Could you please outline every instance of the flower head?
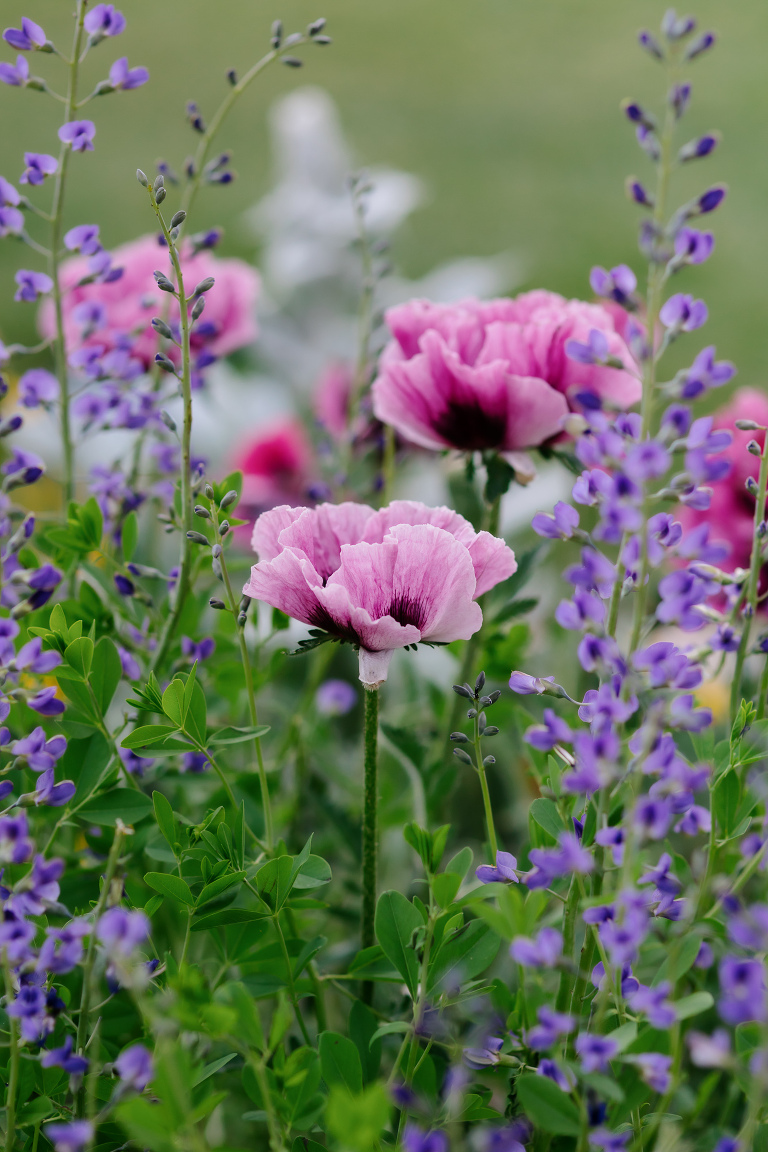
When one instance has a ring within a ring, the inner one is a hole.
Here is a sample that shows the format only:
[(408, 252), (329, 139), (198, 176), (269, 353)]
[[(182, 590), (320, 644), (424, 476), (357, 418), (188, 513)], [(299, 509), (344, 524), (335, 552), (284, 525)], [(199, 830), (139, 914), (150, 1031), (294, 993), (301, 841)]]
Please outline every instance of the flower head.
[(18, 287), (14, 297), (15, 301), (35, 302), (39, 297), (53, 291), (53, 282), (47, 274), (28, 270), (19, 270), (15, 275), (15, 280)]
[(90, 38), (92, 43), (97, 43), (104, 38), (111, 37), (121, 34), (126, 26), (126, 20), (122, 13), (111, 4), (99, 3), (85, 15), (84, 27)]
[(40, 50), (47, 44), (45, 32), (42, 27), (27, 17), (21, 17), (21, 29), (9, 28), (5, 29), (2, 35), (4, 40), (12, 47), (20, 51)]
[(129, 68), (127, 57), (122, 57), (115, 61), (110, 68), (109, 79), (112, 88), (116, 89), (129, 90), (137, 88), (148, 82), (149, 78), (149, 73), (146, 67), (141, 66), (133, 68)]
[(154, 1074), (153, 1060), (151, 1054), (145, 1046), (136, 1043), (123, 1050), (115, 1061), (114, 1066), (124, 1086), (132, 1088), (140, 1093), (152, 1081)]
[(70, 145), (74, 152), (83, 152), (94, 148), (93, 141), (96, 131), (95, 124), (90, 120), (69, 121), (61, 127), (58, 132), (59, 139), (64, 143)]
[(315, 707), (320, 714), (326, 716), (339, 716), (347, 714), (355, 707), (358, 699), (358, 694), (354, 688), (348, 681), (339, 679), (330, 679), (325, 681), (319, 686), (315, 695)]
[(24, 57), (19, 55), (15, 66), (6, 62), (0, 62), (0, 81), (10, 86), (21, 87), (25, 87), (29, 79), (30, 70), (28, 61)]

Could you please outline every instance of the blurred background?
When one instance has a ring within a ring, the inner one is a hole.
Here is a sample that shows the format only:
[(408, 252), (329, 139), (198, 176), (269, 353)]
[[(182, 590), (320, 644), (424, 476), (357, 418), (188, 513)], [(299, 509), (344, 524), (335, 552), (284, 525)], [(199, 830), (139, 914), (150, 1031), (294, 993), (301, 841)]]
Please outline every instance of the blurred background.
[[(149, 67), (152, 82), (138, 91), (101, 97), (87, 108), (97, 125), (96, 152), (77, 158), (66, 223), (99, 222), (108, 247), (152, 230), (145, 200), (133, 176), (138, 165), (150, 172), (159, 157), (179, 168), (196, 141), (184, 118), (185, 102), (193, 98), (209, 116), (225, 92), (227, 68), (243, 71), (266, 49), (271, 19), (281, 17), (288, 33), (324, 14), (333, 46), (302, 50), (303, 70), (273, 66), (237, 106), (218, 143), (232, 150), (239, 178), (232, 186), (205, 189), (194, 226), (221, 224), (227, 229), (221, 252), (260, 262), (260, 239), (248, 210), (274, 186), (276, 174), (268, 127), (270, 105), (297, 86), (321, 86), (336, 102), (354, 164), (388, 167), (418, 176), (417, 205), (396, 232), (393, 253), (396, 269), (413, 280), (458, 257), (496, 257), (494, 290), (539, 286), (587, 297), (589, 267), (626, 261), (639, 268), (635, 244), (636, 209), (623, 198), (625, 175), (651, 176), (618, 105), (628, 95), (658, 108), (662, 85), (661, 69), (635, 43), (639, 26), (656, 28), (666, 5), (638, 0), (393, 0), (378, 4), (367, 0), (230, 0), (214, 6), (205, 0), (121, 0), (129, 26), (118, 42), (106, 43), (87, 61), (85, 83), (97, 83), (117, 54)], [(716, 127), (723, 131), (723, 144), (707, 166), (690, 165), (677, 186), (681, 197), (719, 179), (730, 184), (730, 197), (713, 222), (717, 235), (716, 256), (703, 268), (682, 272), (679, 287), (705, 297), (712, 317), (705, 338), (739, 366), (739, 384), (764, 382), (766, 285), (768, 128), (764, 114), (768, 6), (761, 0), (699, 0), (695, 14), (720, 34), (718, 49), (691, 67), (695, 102), (686, 123), (690, 135)], [(37, 93), (4, 87), (0, 173), (17, 181), (23, 150), (55, 151), (59, 106)], [(0, 334), (5, 341), (33, 338), (34, 308), (12, 302), (12, 273), (30, 257), (9, 240), (0, 246)], [(62, 0), (2, 0), (3, 23), (17, 25), (23, 13), (40, 21), (50, 37), (68, 47), (71, 5)], [(32, 69), (56, 81), (57, 61), (35, 55)]]

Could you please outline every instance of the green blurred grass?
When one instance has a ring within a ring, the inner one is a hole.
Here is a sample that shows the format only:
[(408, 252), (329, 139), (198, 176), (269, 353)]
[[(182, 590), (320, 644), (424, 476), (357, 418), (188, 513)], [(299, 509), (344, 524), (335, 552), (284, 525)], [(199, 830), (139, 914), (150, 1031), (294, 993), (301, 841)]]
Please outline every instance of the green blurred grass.
[[(97, 152), (75, 158), (68, 223), (99, 221), (108, 246), (149, 230), (152, 223), (133, 173), (138, 165), (149, 171), (160, 155), (178, 166), (195, 143), (184, 121), (184, 103), (192, 97), (210, 115), (224, 92), (226, 68), (245, 69), (265, 48), (271, 18), (281, 16), (289, 32), (321, 14), (328, 16), (332, 47), (301, 50), (307, 64), (301, 73), (275, 66), (249, 92), (227, 123), (219, 144), (233, 149), (240, 179), (234, 186), (204, 192), (194, 225), (225, 224), (227, 251), (255, 255), (240, 215), (270, 184), (265, 112), (273, 98), (300, 83), (320, 84), (334, 94), (360, 163), (392, 164), (424, 177), (433, 196), (401, 232), (395, 259), (408, 274), (417, 275), (452, 256), (513, 250), (523, 259), (527, 283), (585, 296), (591, 263), (638, 262), (635, 246), (636, 211), (623, 197), (624, 176), (651, 174), (618, 107), (625, 95), (659, 105), (662, 71), (634, 43), (638, 26), (656, 27), (665, 5), (644, 0), (436, 0), (222, 0), (123, 0), (129, 30), (117, 42), (103, 44), (87, 61), (86, 82), (95, 84), (118, 54), (151, 68), (151, 84), (136, 92), (115, 94), (92, 103), (86, 113), (97, 121)], [(721, 38), (716, 51), (691, 66), (695, 101), (687, 123), (691, 135), (718, 126), (725, 138), (713, 161), (690, 166), (678, 184), (681, 199), (714, 180), (727, 180), (732, 194), (715, 222), (718, 241), (715, 256), (704, 269), (683, 272), (677, 283), (707, 300), (712, 318), (705, 337), (740, 366), (740, 382), (761, 383), (763, 376), (768, 223), (764, 207), (768, 159), (764, 105), (764, 61), (768, 32), (768, 9), (763, 0), (701, 0), (695, 11)], [(0, 173), (17, 180), (23, 149), (55, 151), (59, 105), (35, 93), (3, 88)], [(0, 250), (0, 331), (6, 340), (31, 334), (32, 308), (10, 302), (12, 269), (38, 259), (6, 241)], [(57, 0), (4, 1), (3, 21), (17, 24), (22, 12), (40, 21), (55, 41), (68, 42), (70, 4)], [(33, 68), (55, 80), (57, 61), (37, 56)]]

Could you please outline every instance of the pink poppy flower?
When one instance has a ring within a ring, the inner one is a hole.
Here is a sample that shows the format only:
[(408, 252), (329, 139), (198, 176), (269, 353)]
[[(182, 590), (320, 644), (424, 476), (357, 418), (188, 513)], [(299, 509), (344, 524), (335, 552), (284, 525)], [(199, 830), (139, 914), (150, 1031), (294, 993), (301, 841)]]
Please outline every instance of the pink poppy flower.
[[(168, 251), (158, 244), (156, 235), (149, 235), (114, 249), (111, 254), (113, 267), (124, 269), (122, 276), (113, 282), (76, 286), (91, 270), (88, 258), (74, 257), (61, 265), (61, 278), (64, 289), (64, 317), (67, 348), (70, 354), (86, 346), (100, 346), (109, 352), (129, 334), (133, 335), (132, 354), (149, 367), (157, 349), (157, 336), (150, 324), (152, 317), (162, 313), (168, 297), (158, 290), (152, 273), (157, 269), (170, 274)], [(197, 283), (208, 277), (215, 278), (215, 286), (206, 295), (206, 307), (201, 321), (206, 323), (205, 347), (215, 356), (224, 356), (254, 341), (258, 334), (255, 311), (260, 287), (259, 273), (240, 259), (220, 259), (205, 248), (195, 255), (187, 254), (181, 259), (186, 289), (191, 293)], [(52, 304), (46, 302), (40, 310), (39, 324), (42, 334), (48, 338), (54, 333), (55, 323)], [(95, 329), (91, 324), (84, 330), (80, 305), (100, 304), (100, 323)], [(172, 301), (171, 322), (178, 320), (178, 306)]]
[(417, 502), (397, 501), (378, 512), (358, 503), (323, 504), (314, 509), (278, 507), (260, 516), (253, 530), (253, 545), (259, 557), (243, 593), (264, 601), (291, 616), (359, 647), (361, 681), (372, 688), (385, 681), (393, 650), (423, 641), (444, 642), (468, 638), (480, 628), (483, 614), (475, 598), (517, 570), (513, 551), (502, 541), (486, 532), (477, 533), (465, 519), (448, 508), (430, 508)]
[[(286, 419), (264, 429), (245, 442), (235, 459), (235, 467), (243, 472), (243, 482), (241, 500), (235, 515), (252, 523), (262, 513), (288, 501), (294, 504), (306, 503), (312, 459), (312, 450), (303, 425), (296, 419)], [(249, 543), (251, 528), (245, 525), (236, 530), (239, 542), (245, 546)]]
[[(712, 490), (710, 506), (705, 512), (682, 506), (675, 512), (686, 533), (701, 525), (709, 525), (709, 540), (728, 542), (731, 551), (718, 565), (726, 571), (749, 567), (753, 540), (755, 499), (746, 489), (747, 478), (757, 479), (759, 471), (759, 459), (747, 451), (747, 444), (754, 439), (762, 446), (765, 433), (742, 431), (735, 428), (735, 420), (753, 420), (759, 424), (768, 425), (768, 397), (757, 389), (743, 388), (736, 392), (729, 403), (714, 416), (713, 429), (727, 429), (733, 432), (733, 441), (717, 458), (731, 461), (730, 473), (722, 479), (707, 484)], [(764, 576), (761, 582), (761, 591), (765, 582)]]
[[(569, 410), (576, 406), (579, 392), (591, 392), (615, 407), (626, 408), (640, 400), (641, 390), (632, 356), (616, 328), (612, 314), (601, 306), (568, 299), (539, 289), (514, 298), (488, 301), (466, 300), (451, 306), (416, 300), (389, 310), (385, 316), (393, 337), (383, 353), (373, 391), (374, 412), (379, 419), (394, 426), (404, 437), (426, 448), (468, 451), (487, 449), (514, 452), (537, 447), (561, 433)], [(587, 341), (593, 329), (605, 335), (609, 356), (621, 359), (625, 370), (576, 362), (565, 354), (568, 340)]]

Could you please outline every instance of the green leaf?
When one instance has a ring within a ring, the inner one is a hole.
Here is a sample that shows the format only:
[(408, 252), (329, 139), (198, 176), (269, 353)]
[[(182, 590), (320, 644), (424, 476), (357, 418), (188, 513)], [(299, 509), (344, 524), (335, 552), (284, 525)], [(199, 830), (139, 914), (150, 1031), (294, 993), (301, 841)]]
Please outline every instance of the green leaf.
[(139, 727), (125, 737), (121, 742), (122, 748), (136, 749), (159, 743), (167, 738), (176, 734), (177, 729), (169, 725), (154, 724)]
[(360, 1000), (355, 1000), (350, 1011), (349, 1020), (349, 1033), (350, 1037), (356, 1045), (360, 1056), (364, 1082), (369, 1083), (377, 1078), (380, 1066), (382, 1047), (380, 1041), (373, 1038), (377, 1028), (377, 1022), (376, 1018), (367, 1006)]
[(716, 817), (718, 825), (725, 835), (729, 835), (736, 826), (736, 815), (738, 810), (740, 797), (740, 786), (739, 779), (735, 771), (729, 770), (719, 779), (712, 792), (713, 811)]
[(445, 866), (445, 872), (456, 874), (463, 880), (473, 863), (473, 853), (471, 848), (467, 846), (459, 851)]
[(47, 1096), (39, 1096), (21, 1108), (16, 1118), (16, 1127), (24, 1127), (38, 1124), (58, 1109)]
[(258, 893), (273, 911), (280, 910), (291, 891), (294, 859), (288, 855), (281, 855), (263, 865), (256, 874), (255, 880)]
[(103, 519), (101, 510), (95, 497), (91, 496), (78, 510), (78, 516), (84, 540), (92, 550), (99, 547), (103, 533)]
[(566, 829), (556, 805), (553, 801), (547, 798), (539, 797), (532, 801), (529, 811), (531, 818), (556, 841)]
[(617, 1050), (621, 1052), (634, 1042), (637, 1036), (638, 1030), (637, 1024), (633, 1022), (628, 1022), (608, 1034), (611, 1040), (613, 1040), (617, 1046)]
[(72, 806), (84, 802), (101, 782), (112, 758), (109, 745), (101, 733), (94, 733), (86, 740), (74, 740), (69, 742), (67, 749), (60, 762), (62, 777), (73, 780), (77, 787), (75, 795), (71, 802)]
[(678, 944), (672, 943), (668, 945), (668, 954), (653, 977), (652, 983), (654, 986), (665, 980), (669, 980), (674, 987), (678, 980), (689, 971), (697, 957), (701, 944), (701, 937), (688, 933)]
[(226, 908), (200, 917), (193, 918), (191, 929), (194, 933), (234, 924), (250, 923), (264, 918), (265, 913), (243, 908)]
[(172, 898), (185, 904), (190, 907), (194, 907), (195, 900), (189, 887), (181, 877), (171, 874), (151, 872), (144, 875), (144, 881), (152, 888), (164, 896)]
[(362, 1069), (359, 1053), (353, 1041), (338, 1033), (327, 1031), (320, 1034), (319, 1051), (323, 1080), (330, 1089), (335, 1085), (343, 1085), (350, 1093), (359, 1093), (362, 1088)]
[(209, 1063), (202, 1068), (193, 1078), (191, 1083), (191, 1087), (196, 1087), (207, 1079), (222, 1069), (236, 1057), (238, 1053), (232, 1052)]
[(701, 991), (692, 994), (677, 1001), (673, 1005), (677, 1019), (684, 1020), (706, 1011), (712, 1007), (714, 1003), (714, 999), (710, 993), (705, 991)]
[(433, 891), (434, 897), (440, 907), (445, 908), (451, 904), (455, 898), (462, 882), (462, 877), (454, 872), (446, 872), (437, 875), (433, 879)]
[(535, 598), (522, 598), (509, 601), (492, 617), (492, 623), (498, 625), (506, 622), (511, 619), (527, 614), (537, 607), (539, 600)]
[(296, 889), (310, 889), (322, 886), (330, 882), (332, 878), (330, 865), (322, 857), (312, 854), (304, 862), (295, 878), (293, 886)]
[(186, 716), (187, 705), (185, 699), (185, 682), (176, 676), (171, 682), (163, 693), (162, 700), (163, 710), (165, 714), (177, 728), (183, 728)]
[(126, 824), (135, 824), (149, 815), (152, 811), (152, 803), (146, 795), (132, 788), (116, 788), (90, 800), (78, 810), (77, 815), (88, 823), (103, 825), (114, 825), (119, 817)]
[(291, 1147), (291, 1152), (327, 1152), (327, 1148), (313, 1140), (305, 1136), (296, 1136)]
[(473, 920), (438, 948), (430, 961), (427, 982), (428, 995), (452, 973), (462, 984), (470, 981), (483, 972), (494, 960), (501, 943), (499, 936), (483, 920)]
[(227, 727), (220, 730), (207, 738), (206, 742), (207, 746), (236, 744), (254, 739), (260, 738), (270, 731), (270, 726), (261, 724), (256, 726), (247, 728)]
[(581, 1130), (579, 1111), (573, 1101), (549, 1078), (531, 1073), (524, 1073), (516, 1081), (517, 1096), (524, 1111), (535, 1127), (549, 1134), (578, 1137)]
[(144, 906), (144, 912), (150, 920), (157, 912), (162, 905), (164, 897), (158, 894), (156, 894), (149, 899)]
[(220, 896), (230, 888), (242, 881), (247, 873), (243, 872), (231, 873), (223, 875), (210, 883), (205, 885), (197, 899), (196, 908), (198, 909)]
[(412, 1030), (412, 1025), (405, 1021), (395, 1021), (379, 1026), (373, 1033), (370, 1039), (369, 1043), (373, 1043), (381, 1038), (385, 1036), (396, 1034), (404, 1035), (409, 1034)]
[(66, 646), (63, 659), (86, 681), (91, 670), (91, 666), (94, 653), (94, 643), (89, 637), (79, 637)]
[(358, 1095), (352, 1095), (340, 1086), (331, 1090), (326, 1108), (326, 1128), (338, 1142), (335, 1146), (358, 1152), (372, 1152), (389, 1120), (391, 1103), (383, 1083), (373, 1083)]
[(119, 655), (116, 647), (112, 640), (105, 636), (100, 639), (94, 649), (90, 673), (90, 684), (103, 717), (106, 714), (122, 675), (122, 667)]
[(159, 829), (173, 851), (178, 838), (175, 819), (171, 805), (167, 798), (159, 791), (153, 791), (152, 799), (156, 821)]
[(135, 511), (131, 511), (124, 519), (121, 530), (121, 540), (123, 557), (126, 562), (132, 561), (138, 540), (138, 519)]
[(186, 682), (184, 696), (185, 728), (193, 738), (203, 745), (206, 741), (207, 725), (207, 709), (205, 697), (201, 686), (196, 678), (197, 663), (195, 663)]
[(378, 899), (375, 915), (375, 932), (382, 949), (389, 960), (405, 981), (414, 998), (418, 976), (418, 961), (415, 951), (409, 946), (414, 931), (423, 925), (422, 917), (416, 908), (400, 893), (394, 890), (385, 892)]

